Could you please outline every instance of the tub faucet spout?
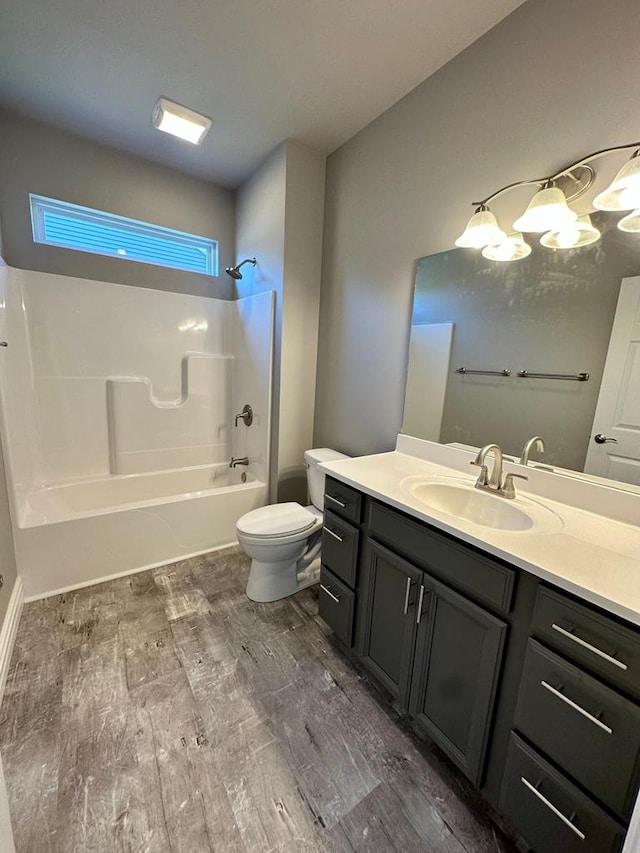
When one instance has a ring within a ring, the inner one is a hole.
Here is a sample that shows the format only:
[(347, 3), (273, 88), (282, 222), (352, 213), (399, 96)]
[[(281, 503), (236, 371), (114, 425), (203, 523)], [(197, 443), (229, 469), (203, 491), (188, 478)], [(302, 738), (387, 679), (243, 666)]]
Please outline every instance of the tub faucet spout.
[(249, 458), (245, 456), (246, 457), (232, 457), (232, 458), (229, 464), (229, 468), (234, 468), (239, 465), (248, 466), (249, 464)]

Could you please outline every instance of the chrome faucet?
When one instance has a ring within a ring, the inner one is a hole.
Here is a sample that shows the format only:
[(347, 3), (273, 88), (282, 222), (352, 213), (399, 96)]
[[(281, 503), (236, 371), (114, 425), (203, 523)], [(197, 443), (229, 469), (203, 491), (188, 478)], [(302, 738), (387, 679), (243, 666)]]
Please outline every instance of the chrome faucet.
[(541, 436), (537, 435), (528, 440), (525, 444), (522, 451), (520, 459), (520, 464), (527, 466), (529, 462), (529, 456), (534, 448), (541, 453), (545, 451), (545, 444), (543, 439)]
[[(476, 482), (475, 487), (509, 499), (514, 499), (516, 496), (513, 479), (518, 478), (528, 480), (526, 476), (514, 473), (508, 473), (502, 483), (503, 455), (501, 448), (496, 444), (492, 443), (480, 448), (475, 460), (469, 463), (480, 467), (480, 473)], [(489, 478), (486, 458), (491, 451), (494, 455), (494, 464)]]
[(249, 459), (246, 455), (245, 457), (232, 457), (228, 467), (234, 468), (239, 465), (248, 466), (249, 464)]

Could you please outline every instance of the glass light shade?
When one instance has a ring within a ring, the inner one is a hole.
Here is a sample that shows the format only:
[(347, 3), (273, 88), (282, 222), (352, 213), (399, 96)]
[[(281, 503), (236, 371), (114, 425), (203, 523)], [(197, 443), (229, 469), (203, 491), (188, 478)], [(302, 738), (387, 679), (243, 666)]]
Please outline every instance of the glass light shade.
[(540, 243), (545, 247), (557, 249), (564, 249), (575, 248), (588, 245), (597, 241), (601, 236), (600, 232), (591, 222), (590, 215), (583, 215), (574, 222), (571, 222), (559, 229), (550, 231), (542, 236)]
[(490, 244), (500, 242), (506, 235), (499, 227), (497, 221), (493, 213), (489, 209), (476, 211), (470, 219), (462, 235), (456, 239), (455, 244), (460, 247), (471, 248), (482, 248)]
[(619, 221), (617, 226), (621, 231), (633, 233), (640, 233), (640, 209), (636, 209), (624, 217)]
[(602, 192), (595, 197), (593, 204), (598, 210), (615, 211), (634, 210), (640, 208), (640, 156), (633, 156), (619, 171), (610, 185)]
[(487, 246), (482, 250), (483, 257), (495, 261), (505, 262), (522, 259), (528, 256), (532, 251), (530, 245), (524, 241), (521, 233), (515, 232), (506, 237), (498, 243)]
[(530, 202), (524, 214), (517, 219), (513, 225), (517, 231), (526, 232), (543, 232), (560, 229), (563, 225), (577, 219), (577, 214), (568, 207), (564, 193), (558, 187), (545, 187), (537, 192)]

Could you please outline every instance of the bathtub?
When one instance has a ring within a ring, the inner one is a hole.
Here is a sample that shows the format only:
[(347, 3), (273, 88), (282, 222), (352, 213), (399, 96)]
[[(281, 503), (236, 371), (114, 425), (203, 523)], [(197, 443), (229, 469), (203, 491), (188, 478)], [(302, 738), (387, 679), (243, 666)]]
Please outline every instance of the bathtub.
[[(15, 543), (27, 599), (40, 598), (203, 553), (235, 543), (235, 524), (240, 515), (267, 503), (267, 486), (244, 468), (230, 470), (226, 464), (140, 474), (105, 477), (46, 487), (28, 492), (18, 513)], [(246, 483), (241, 480), (244, 471)]]

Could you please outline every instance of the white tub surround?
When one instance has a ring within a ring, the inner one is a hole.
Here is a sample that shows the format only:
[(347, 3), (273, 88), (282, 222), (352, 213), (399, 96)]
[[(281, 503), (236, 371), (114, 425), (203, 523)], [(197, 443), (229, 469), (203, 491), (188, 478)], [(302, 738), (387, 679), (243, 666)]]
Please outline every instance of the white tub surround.
[[(463, 478), (473, 485), (479, 470), (469, 466), (474, 454), (463, 450), (400, 435), (395, 451), (321, 465), (325, 472), (386, 503), (511, 563), (640, 627), (640, 495), (530, 468), (527, 472), (528, 481), (516, 480), (516, 491), (523, 499), (535, 500), (557, 515), (561, 523), (559, 529), (553, 529), (506, 531), (479, 525), (431, 508), (412, 499), (402, 482), (418, 475)], [(524, 473), (522, 466), (505, 463), (505, 472)]]
[[(8, 346), (0, 363), (0, 381), (4, 404), (3, 442), (6, 451), (17, 558), (26, 598), (35, 598), (211, 550), (235, 542), (235, 523), (240, 516), (266, 502), (269, 462), (274, 300), (271, 291), (234, 302), (6, 268), (0, 270), (1, 309), (6, 319)], [(234, 418), (248, 402), (255, 414), (250, 428)], [(249, 457), (249, 466), (230, 471), (230, 457)]]

